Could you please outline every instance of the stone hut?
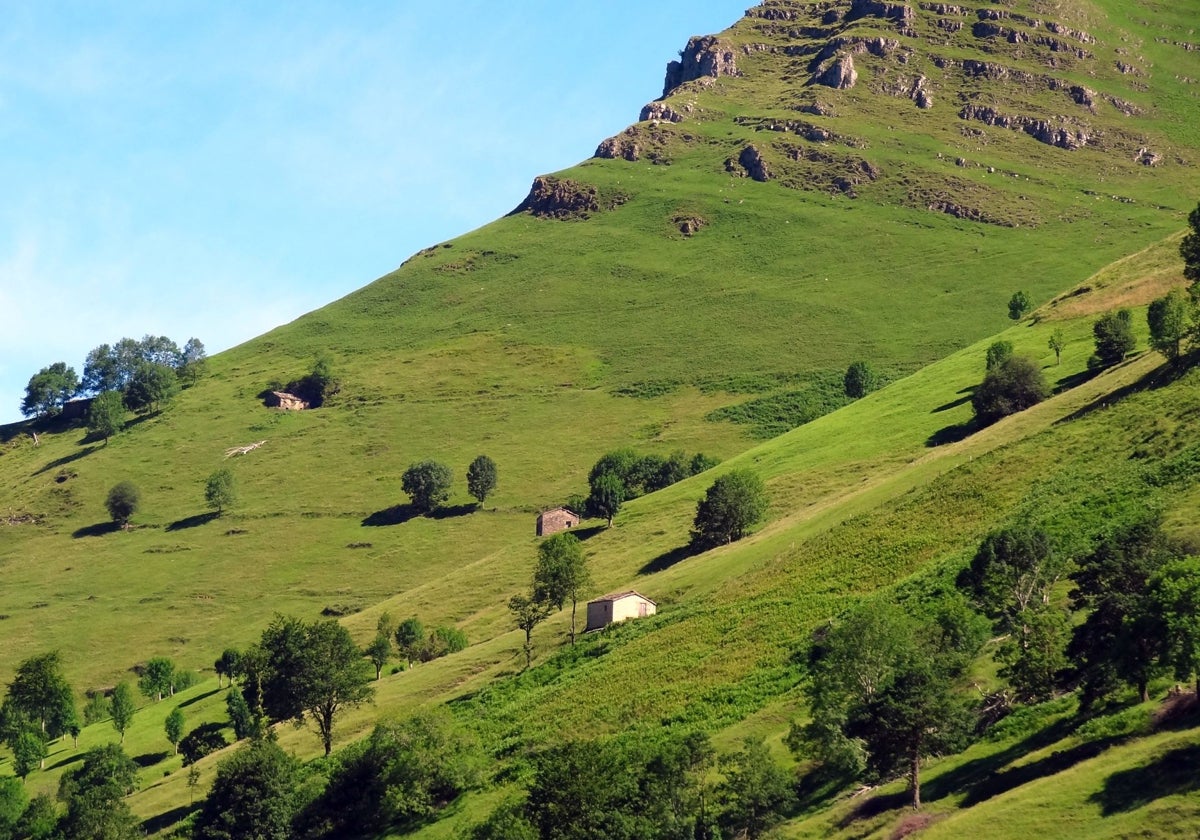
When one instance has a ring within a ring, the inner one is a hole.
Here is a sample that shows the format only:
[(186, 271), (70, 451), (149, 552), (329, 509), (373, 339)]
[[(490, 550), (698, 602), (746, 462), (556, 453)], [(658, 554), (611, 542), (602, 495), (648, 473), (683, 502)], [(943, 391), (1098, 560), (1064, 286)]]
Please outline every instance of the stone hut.
[(274, 407), (286, 410), (305, 410), (309, 408), (308, 402), (293, 394), (285, 392), (276, 391), (272, 391), (267, 397), (265, 401), (268, 407)]
[(66, 420), (84, 419), (86, 416), (93, 402), (93, 398), (84, 398), (67, 401), (62, 407), (62, 410), (59, 419)]
[(559, 507), (543, 512), (537, 517), (536, 528), (536, 536), (548, 536), (578, 526), (581, 520), (580, 516), (567, 508)]
[(656, 613), (656, 603), (634, 590), (629, 590), (610, 594), (588, 602), (587, 607), (587, 623), (584, 632), (602, 629), (610, 624), (632, 618), (642, 618)]

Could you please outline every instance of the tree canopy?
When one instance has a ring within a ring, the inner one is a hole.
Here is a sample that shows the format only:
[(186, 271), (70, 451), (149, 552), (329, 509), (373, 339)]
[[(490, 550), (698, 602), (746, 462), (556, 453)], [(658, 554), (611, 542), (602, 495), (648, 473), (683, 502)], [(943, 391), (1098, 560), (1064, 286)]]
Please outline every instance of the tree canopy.
[(157, 362), (143, 361), (136, 367), (124, 393), (125, 403), (129, 409), (139, 413), (158, 412), (175, 397), (180, 389), (178, 377), (173, 367)]
[(195, 822), (194, 837), (198, 840), (287, 840), (293, 837), (292, 822), (297, 810), (298, 763), (271, 739), (252, 740), (218, 763), (212, 787)]
[(1039, 365), (1032, 359), (1022, 356), (1011, 356), (987, 372), (972, 396), (972, 404), (977, 422), (982, 425), (989, 425), (1009, 415), (1026, 409), (1044, 400), (1051, 393)]
[(135, 485), (128, 481), (122, 481), (112, 487), (106, 498), (106, 507), (113, 521), (122, 527), (127, 526), (130, 519), (137, 510), (140, 502), (140, 494)]
[(1200, 203), (1188, 215), (1189, 232), (1183, 239), (1180, 246), (1180, 254), (1184, 262), (1183, 276), (1192, 283), (1194, 288), (1200, 281)]
[(469, 494), (482, 506), (486, 498), (497, 487), (497, 468), (495, 462), (486, 455), (478, 455), (469, 466), (466, 475)]
[(1148, 306), (1147, 317), (1150, 334), (1150, 346), (1160, 352), (1170, 361), (1175, 362), (1182, 356), (1185, 342), (1194, 329), (1195, 311), (1196, 305), (1187, 293), (1180, 289), (1174, 289), (1165, 296), (1154, 301)]
[(856, 361), (848, 367), (843, 378), (843, 386), (845, 395), (853, 399), (858, 399), (877, 389), (880, 384), (880, 378), (871, 366), (866, 361)]
[(767, 509), (767, 500), (763, 481), (754, 473), (745, 469), (732, 471), (718, 478), (708, 489), (704, 498), (698, 503), (691, 538), (693, 546), (701, 550), (732, 542), (742, 538), (751, 527), (762, 519)]
[(79, 379), (74, 369), (61, 362), (57, 362), (49, 366), (43, 368), (31, 377), (27, 385), (20, 409), (25, 417), (42, 417), (57, 414), (65, 403), (79, 390)]
[(401, 485), (404, 492), (410, 496), (412, 506), (419, 512), (430, 513), (449, 498), (452, 476), (450, 469), (446, 465), (429, 460), (411, 464), (403, 475)]
[(205, 500), (209, 507), (217, 511), (218, 515), (222, 514), (225, 508), (233, 506), (237, 502), (236, 483), (232, 471), (228, 468), (222, 468), (213, 472), (206, 481), (205, 488)]
[(1017, 291), (1010, 299), (1008, 306), (1009, 316), (1012, 320), (1019, 321), (1030, 309), (1032, 305), (1029, 295), (1023, 291)]
[(1136, 338), (1133, 331), (1132, 316), (1127, 308), (1107, 312), (1100, 316), (1093, 325), (1093, 331), (1095, 342), (1095, 351), (1091, 367), (1109, 367), (1119, 363), (1136, 347)]
[(559, 610), (567, 600), (571, 605), (571, 619), (570, 638), (573, 645), (576, 637), (576, 603), (590, 583), (590, 577), (584, 558), (582, 544), (574, 534), (562, 532), (545, 539), (538, 547), (538, 558), (533, 578), (534, 599), (554, 605)]

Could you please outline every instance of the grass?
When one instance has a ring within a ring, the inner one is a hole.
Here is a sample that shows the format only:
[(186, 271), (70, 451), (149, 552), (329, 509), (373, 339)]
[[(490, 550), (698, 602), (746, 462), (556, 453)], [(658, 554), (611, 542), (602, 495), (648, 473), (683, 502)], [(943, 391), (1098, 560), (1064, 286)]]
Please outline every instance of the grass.
[[(380, 715), (447, 701), (504, 760), (566, 732), (597, 737), (637, 727), (703, 728), (725, 749), (747, 733), (778, 738), (802, 706), (795, 655), (812, 629), (856, 599), (916, 574), (932, 581), (956, 567), (985, 531), (1019, 515), (1059, 524), (1078, 550), (1136, 505), (1159, 505), (1177, 533), (1194, 532), (1195, 375), (1170, 383), (1149, 353), (1092, 379), (1085, 376), (1092, 316), (1113, 304), (1139, 306), (1179, 280), (1178, 231), (1200, 181), (1188, 159), (1200, 145), (1194, 78), (1200, 77), (1200, 55), (1155, 39), (1186, 40), (1191, 18), (1174, 8), (1143, 14), (1116, 0), (1072, 0), (1055, 14), (1097, 36), (1096, 61), (1063, 60), (1055, 75), (1137, 103), (1145, 114), (1129, 119), (1106, 104), (1084, 114), (1059, 90), (1014, 82), (984, 86), (931, 60), (981, 58), (1038, 76), (1050, 74), (1044, 51), (937, 32), (923, 11), (912, 37), (864, 21), (857, 34), (883, 34), (914, 50), (908, 64), (862, 54), (859, 85), (841, 93), (805, 86), (804, 58), (762, 49), (738, 54), (744, 75), (679, 92), (699, 116), (663, 130), (672, 165), (592, 159), (561, 174), (630, 200), (584, 222), (510, 216), (427, 251), (357, 293), (211, 360), (211, 372), (164, 413), (142, 419), (104, 446), (76, 427), (15, 425), (0, 429), (0, 519), (0, 547), (1, 672), (32, 651), (60, 648), (76, 689), (113, 684), (155, 654), (204, 672), (223, 648), (251, 643), (277, 610), (311, 619), (331, 608), (362, 643), (382, 612), (462, 627), (473, 643), (465, 652), (380, 680), (375, 706), (351, 711), (338, 725), (337, 744), (365, 733)], [(503, 602), (526, 586), (535, 554), (534, 515), (585, 488), (588, 467), (605, 451), (623, 446), (660, 454), (701, 451), (724, 459), (718, 469), (627, 504), (612, 529), (591, 530), (585, 545), (597, 592), (635, 586), (660, 602), (660, 615), (563, 647), (565, 614), (536, 630), (536, 668), (520, 674), (522, 655)], [(749, 466), (766, 479), (772, 500), (767, 522), (748, 541), (693, 557), (684, 548), (695, 504), (718, 471)], [(1050, 402), (979, 432), (970, 428), (970, 391), (982, 375), (985, 347), (999, 337), (1038, 359), (1061, 392)], [(1022, 133), (958, 119), (960, 98), (983, 96), (1008, 113), (1061, 113), (1088, 120), (1105, 141), (1073, 153), (1042, 145)], [(343, 392), (322, 410), (286, 414), (265, 409), (255, 396), (270, 382), (295, 380), (323, 350), (332, 353)], [(450, 464), (458, 483), (444, 516), (404, 516), (399, 478), (408, 464), (428, 457)], [(145, 818), (182, 815), (191, 796), (175, 758), (148, 763), (133, 807)], [(881, 172), (849, 197), (828, 191), (830, 168), (788, 158), (788, 146), (864, 159)], [(127, 533), (108, 528), (102, 502), (109, 486), (127, 478), (142, 488), (145, 504)], [(847, 405), (837, 391), (842, 371), (860, 358), (889, 375), (888, 387)], [(136, 756), (161, 752), (167, 701), (140, 710), (126, 746)], [(473, 794), (419, 836), (444, 838), (486, 813), (503, 788)], [(233, 469), (242, 502), (218, 518), (203, 507), (203, 480), (222, 465)], [(499, 464), (498, 492), (475, 510), (461, 476), (480, 452)], [(728, 173), (724, 161), (752, 141), (781, 176), (764, 184)], [(188, 723), (223, 719), (223, 697), (209, 680), (186, 693)], [(820, 145), (757, 126), (798, 116), (849, 139)], [(736, 45), (792, 43), (772, 23), (746, 20), (728, 34)], [(920, 71), (934, 88), (935, 108), (923, 112), (889, 86)], [(1014, 790), (949, 815), (929, 833), (994, 816)], [(927, 209), (932, 195), (982, 210), (1005, 225), (971, 222)], [(1013, 325), (1006, 301), (1020, 288), (1042, 306), (1035, 318)], [(312, 733), (281, 727), (280, 742), (306, 759), (320, 750)], [(1136, 165), (1125, 146), (1137, 139), (1168, 155), (1161, 169)], [(1136, 820), (1156, 804), (1121, 809), (1088, 806), (1087, 820)], [(838, 806), (784, 830), (804, 837), (828, 828)], [(1115, 71), (1117, 48), (1153, 71), (1152, 82)], [(1056, 797), (1048, 780), (1041, 812), (1072, 808), (1083, 786)], [(809, 117), (793, 107), (816, 96), (835, 105), (834, 117)], [(688, 239), (670, 221), (683, 211), (708, 223)], [(1057, 327), (1069, 340), (1059, 366), (1046, 342)], [(53, 789), (62, 766), (30, 777), (31, 789)], [(84, 732), (81, 747), (112, 737), (103, 723)], [(253, 452), (226, 460), (228, 448), (261, 441)], [(885, 833), (894, 814), (882, 810), (869, 823)], [(1131, 752), (1130, 771), (1160, 760)], [(1009, 11), (1048, 16), (1019, 1)], [(59, 743), (52, 762), (74, 760)], [(207, 786), (216, 757), (201, 762)]]

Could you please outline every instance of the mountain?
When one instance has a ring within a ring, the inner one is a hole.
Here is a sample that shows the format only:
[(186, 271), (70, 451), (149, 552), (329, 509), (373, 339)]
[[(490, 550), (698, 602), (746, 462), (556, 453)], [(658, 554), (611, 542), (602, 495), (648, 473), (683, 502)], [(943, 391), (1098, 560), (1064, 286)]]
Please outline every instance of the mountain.
[[(468, 650), (379, 681), (376, 707), (348, 712), (334, 739), (344, 745), (385, 715), (445, 700), (476, 728), (499, 766), (521, 750), (573, 738), (695, 727), (726, 751), (747, 735), (765, 735), (778, 748), (790, 720), (806, 715), (800, 658), (814, 629), (873, 592), (944, 587), (990, 530), (1031, 515), (1090, 546), (1106, 521), (1155, 506), (1175, 534), (1193, 537), (1196, 491), (1189, 468), (1169, 487), (1150, 480), (1189, 452), (1196, 431), (1195, 374), (1167, 377), (1153, 352), (1089, 378), (1092, 320), (1115, 306), (1141, 307), (1182, 281), (1178, 235), (1200, 192), (1200, 57), (1191, 5), (1116, 0), (910, 3), (766, 1), (725, 32), (692, 39), (666, 70), (664, 95), (578, 167), (539, 178), (509, 216), (413, 255), (399, 269), (341, 300), (210, 360), (210, 372), (161, 413), (144, 416), (104, 444), (75, 424), (17, 424), (0, 429), (0, 562), (5, 674), (32, 651), (60, 649), (75, 689), (109, 687), (154, 655), (206, 670), (225, 647), (252, 644), (275, 613), (336, 616), (365, 645), (383, 612), (465, 630)], [(989, 741), (931, 766), (942, 833), (994, 820), (1015, 796), (1046, 820), (1082, 812), (1073, 836), (1170, 831), (1194, 819), (1168, 784), (1145, 807), (1090, 799), (1110, 760), (1127, 769), (1152, 765), (1166, 743), (1195, 744), (1191, 733), (1158, 732), (1129, 746), (1054, 734), (1059, 708), (1029, 742)], [(589, 521), (581, 532), (596, 594), (634, 587), (659, 602), (658, 616), (565, 650), (565, 612), (535, 630), (535, 667), (528, 671), (505, 602), (527, 588), (536, 553), (535, 514), (586, 490), (589, 467), (620, 446), (663, 456), (677, 450), (721, 458), (718, 468), (627, 503), (610, 529)], [(762, 476), (771, 499), (766, 523), (748, 539), (695, 556), (685, 550), (696, 503), (717, 474), (744, 466)], [(972, 434), (970, 392), (982, 377), (986, 347), (999, 337), (1039, 360), (1059, 393), (1045, 404)], [(863, 807), (831, 795), (792, 817), (786, 836), (888, 836), (903, 816), (884, 796)], [(439, 516), (412, 516), (399, 486), (406, 466), (428, 457), (451, 465), (457, 486)], [(287, 413), (265, 407), (261, 395), (307, 374), (318, 355), (329, 354), (341, 391), (319, 409)], [(156, 829), (172, 824), (190, 795), (177, 765), (154, 762), (133, 805)], [(129, 532), (109, 529), (102, 499), (119, 480), (137, 483), (145, 500)], [(205, 512), (204, 479), (221, 466), (233, 470), (241, 501), (219, 517)], [(480, 452), (499, 465), (498, 491), (476, 510), (461, 477)], [(490, 788), (421, 833), (443, 837), (485, 816), (499, 795)], [(867, 360), (890, 384), (858, 402), (841, 393), (843, 371)], [(195, 715), (223, 721), (224, 701), (209, 680), (196, 696)], [(1013, 325), (1006, 304), (1018, 290), (1033, 298), (1035, 316)], [(318, 748), (310, 734), (281, 729), (282, 743), (308, 757)], [(161, 723), (134, 732), (127, 750), (156, 750)], [(1067, 341), (1060, 365), (1046, 342), (1056, 328)], [(103, 723), (85, 730), (81, 748), (108, 739)], [(981, 658), (979, 684), (996, 684), (995, 664)], [(52, 789), (59, 770), (29, 777), (36, 789)], [(74, 748), (58, 742), (51, 763), (69, 762)], [(1008, 779), (985, 796), (979, 775)]]

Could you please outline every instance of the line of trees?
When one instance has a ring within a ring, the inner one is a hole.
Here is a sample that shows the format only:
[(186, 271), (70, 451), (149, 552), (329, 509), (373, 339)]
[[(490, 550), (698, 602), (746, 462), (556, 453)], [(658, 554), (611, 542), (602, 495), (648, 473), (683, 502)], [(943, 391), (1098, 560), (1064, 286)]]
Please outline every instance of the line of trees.
[[(102, 344), (88, 353), (84, 363), (82, 378), (64, 362), (57, 362), (41, 369), (29, 379), (20, 408), (25, 417), (46, 417), (58, 414), (67, 401), (77, 396), (92, 396), (98, 399), (107, 393), (119, 394), (122, 407), (138, 412), (157, 411), (174, 397), (181, 385), (193, 385), (206, 369), (207, 358), (203, 342), (192, 337), (181, 348), (167, 337), (148, 335), (139, 340), (124, 337), (113, 345)], [(115, 398), (105, 396), (101, 404), (88, 419), (89, 428), (106, 439), (124, 424), (124, 414), (117, 415)]]
[[(413, 509), (420, 513), (431, 514), (449, 499), (453, 478), (452, 470), (444, 464), (430, 459), (411, 464), (402, 475), (401, 488), (409, 497)], [(479, 455), (470, 464), (466, 473), (468, 491), (481, 508), (498, 484), (498, 473), (496, 463), (486, 455)]]
[(690, 456), (679, 450), (665, 457), (654, 455), (638, 455), (633, 449), (623, 448), (604, 454), (593, 466), (588, 475), (589, 494), (573, 496), (566, 501), (565, 506), (574, 511), (589, 517), (606, 519), (609, 526), (625, 502), (663, 488), (716, 466), (719, 462), (700, 452)]

